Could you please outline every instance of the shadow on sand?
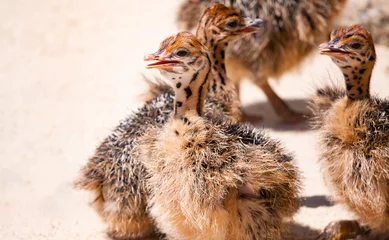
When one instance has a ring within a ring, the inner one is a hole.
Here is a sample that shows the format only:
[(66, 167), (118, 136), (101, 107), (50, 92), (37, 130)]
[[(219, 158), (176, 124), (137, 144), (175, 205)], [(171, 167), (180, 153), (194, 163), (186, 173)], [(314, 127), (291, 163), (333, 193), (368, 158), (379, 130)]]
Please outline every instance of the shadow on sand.
[[(251, 122), (255, 127), (262, 128), (262, 127), (272, 129), (276, 131), (307, 131), (312, 129), (308, 126), (308, 121), (296, 124), (291, 124), (283, 122), (281, 120), (276, 114), (273, 109), (269, 102), (265, 101), (266, 102), (259, 102), (252, 104), (244, 106), (243, 111), (247, 114), (251, 116), (262, 116), (263, 120), (259, 122)], [(286, 102), (292, 109), (302, 113), (311, 113), (307, 107), (307, 99), (293, 99)]]
[(365, 236), (361, 236), (358, 238), (356, 239), (361, 240), (388, 240), (389, 238), (389, 234), (379, 233), (375, 233), (373, 230), (371, 233)]
[(323, 195), (320, 195), (318, 196), (302, 197), (301, 200), (301, 206), (304, 206), (310, 208), (325, 207), (329, 207), (333, 206), (333, 202), (329, 201), (327, 196)]
[(284, 240), (313, 240), (318, 237), (318, 236), (321, 232), (318, 230), (308, 227), (310, 226), (305, 226), (298, 223), (292, 222), (288, 222), (287, 225), (288, 231), (284, 234), (283, 239)]

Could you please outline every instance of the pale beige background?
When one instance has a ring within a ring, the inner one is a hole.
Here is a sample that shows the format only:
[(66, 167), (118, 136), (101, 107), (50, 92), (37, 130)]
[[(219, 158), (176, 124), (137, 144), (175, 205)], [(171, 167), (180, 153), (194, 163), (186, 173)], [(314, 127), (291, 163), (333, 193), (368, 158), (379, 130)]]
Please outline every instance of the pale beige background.
[[(143, 55), (155, 51), (163, 38), (177, 31), (174, 22), (177, 1), (144, 0), (140, 1), (128, 0), (95, 1), (85, 0), (1, 0), (0, 5), (0, 239), (102, 239), (103, 224), (87, 203), (90, 199), (88, 194), (72, 190), (71, 184), (81, 165), (85, 163), (99, 143), (117, 123), (140, 104), (136, 99), (146, 88), (139, 73), (152, 73), (144, 68)], [(323, 228), (329, 221), (350, 216), (341, 206), (331, 206), (325, 199), (328, 194), (323, 184), (317, 161), (315, 147), (315, 133), (303, 126), (287, 127), (278, 123), (262, 92), (245, 82), (243, 102), (249, 111), (261, 107), (267, 120), (257, 125), (268, 129), (271, 135), (282, 140), (290, 151), (294, 152), (305, 178), (305, 189), (302, 196), (308, 197), (296, 218), (298, 223), (317, 229)], [(314, 88), (315, 83), (328, 81), (329, 74), (334, 79), (340, 78), (341, 74), (328, 58), (315, 53), (299, 71), (284, 76), (280, 83), (274, 83), (276, 91), (296, 108), (305, 110), (303, 101)], [(389, 64), (389, 49), (378, 47), (378, 63), (372, 79), (372, 90), (383, 96), (389, 95), (389, 78), (386, 74)]]

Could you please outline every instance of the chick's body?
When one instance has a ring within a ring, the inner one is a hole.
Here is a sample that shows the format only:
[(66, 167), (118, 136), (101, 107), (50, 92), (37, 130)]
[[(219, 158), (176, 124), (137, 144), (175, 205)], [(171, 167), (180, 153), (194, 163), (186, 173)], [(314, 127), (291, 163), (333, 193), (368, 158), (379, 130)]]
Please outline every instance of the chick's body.
[(141, 145), (146, 146), (141, 153), (149, 173), (151, 215), (157, 219), (158, 227), (172, 239), (281, 239), (284, 219), (293, 215), (298, 209), (299, 172), (292, 162), (292, 157), (275, 141), (266, 136), (261, 132), (250, 127), (237, 124), (231, 124), (222, 119), (206, 119), (188, 114), (182, 119), (169, 120), (161, 131), (152, 128), (143, 138)]
[[(359, 101), (348, 104), (344, 91), (343, 94), (336, 90), (331, 92), (337, 94), (338, 98), (332, 100), (329, 108), (322, 117), (321, 123), (326, 123), (320, 127), (321, 156), (322, 170), (327, 184), (333, 193), (333, 197), (337, 202), (344, 203), (351, 211), (356, 213), (363, 223), (368, 223), (372, 228), (385, 229), (389, 230), (389, 144), (389, 101), (376, 98), (368, 99), (364, 101)], [(315, 101), (316, 101), (329, 100), (326, 96), (317, 95)]]

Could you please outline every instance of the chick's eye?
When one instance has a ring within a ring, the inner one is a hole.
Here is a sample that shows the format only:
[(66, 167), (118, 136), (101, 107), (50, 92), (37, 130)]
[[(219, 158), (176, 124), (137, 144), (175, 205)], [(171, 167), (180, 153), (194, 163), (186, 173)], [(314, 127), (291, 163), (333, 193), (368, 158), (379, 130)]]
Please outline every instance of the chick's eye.
[(230, 28), (234, 28), (238, 26), (238, 21), (236, 20), (232, 20), (228, 22), (227, 21), (227, 26)]
[(352, 43), (350, 47), (354, 49), (360, 49), (362, 46), (362, 44), (358, 43), (353, 43), (353, 45)]
[(188, 55), (189, 55), (189, 51), (185, 49), (179, 49), (176, 53), (176, 55), (180, 57), (184, 57)]

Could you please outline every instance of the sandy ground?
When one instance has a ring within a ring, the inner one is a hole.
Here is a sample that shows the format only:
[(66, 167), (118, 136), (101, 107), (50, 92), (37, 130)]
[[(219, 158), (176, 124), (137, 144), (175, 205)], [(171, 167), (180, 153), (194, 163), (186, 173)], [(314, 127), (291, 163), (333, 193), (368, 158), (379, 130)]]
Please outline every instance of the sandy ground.
[[(142, 59), (144, 54), (154, 52), (163, 38), (175, 32), (174, 17), (177, 4), (175, 0), (165, 1), (149, 0), (145, 1), (123, 0), (108, 1), (72, 0), (37, 0), (33, 1), (3, 0), (0, 4), (0, 209), (0, 240), (19, 239), (103, 239), (104, 225), (87, 203), (90, 199), (89, 194), (73, 190), (71, 184), (81, 165), (85, 163), (98, 144), (123, 117), (141, 104), (137, 99), (137, 95), (143, 92), (146, 86), (140, 80), (140, 73), (146, 73)], [(243, 87), (243, 103), (247, 110), (253, 112), (261, 111), (266, 118), (258, 127), (268, 129), (271, 135), (282, 140), (290, 151), (294, 152), (305, 178), (304, 203), (294, 220), (298, 223), (295, 227), (300, 239), (310, 239), (331, 220), (353, 217), (340, 206), (331, 204), (326, 198), (329, 194), (323, 184), (317, 161), (315, 133), (303, 125), (288, 127), (278, 121), (261, 92), (247, 82)], [(276, 91), (296, 109), (305, 110), (305, 100), (317, 82), (327, 82), (330, 75), (332, 79), (341, 79), (339, 70), (326, 57), (314, 54), (299, 71), (284, 76), (279, 83), (274, 82)], [(378, 63), (372, 79), (372, 90), (382, 96), (389, 96), (389, 83), (387, 74), (389, 65), (389, 48), (378, 47)]]

